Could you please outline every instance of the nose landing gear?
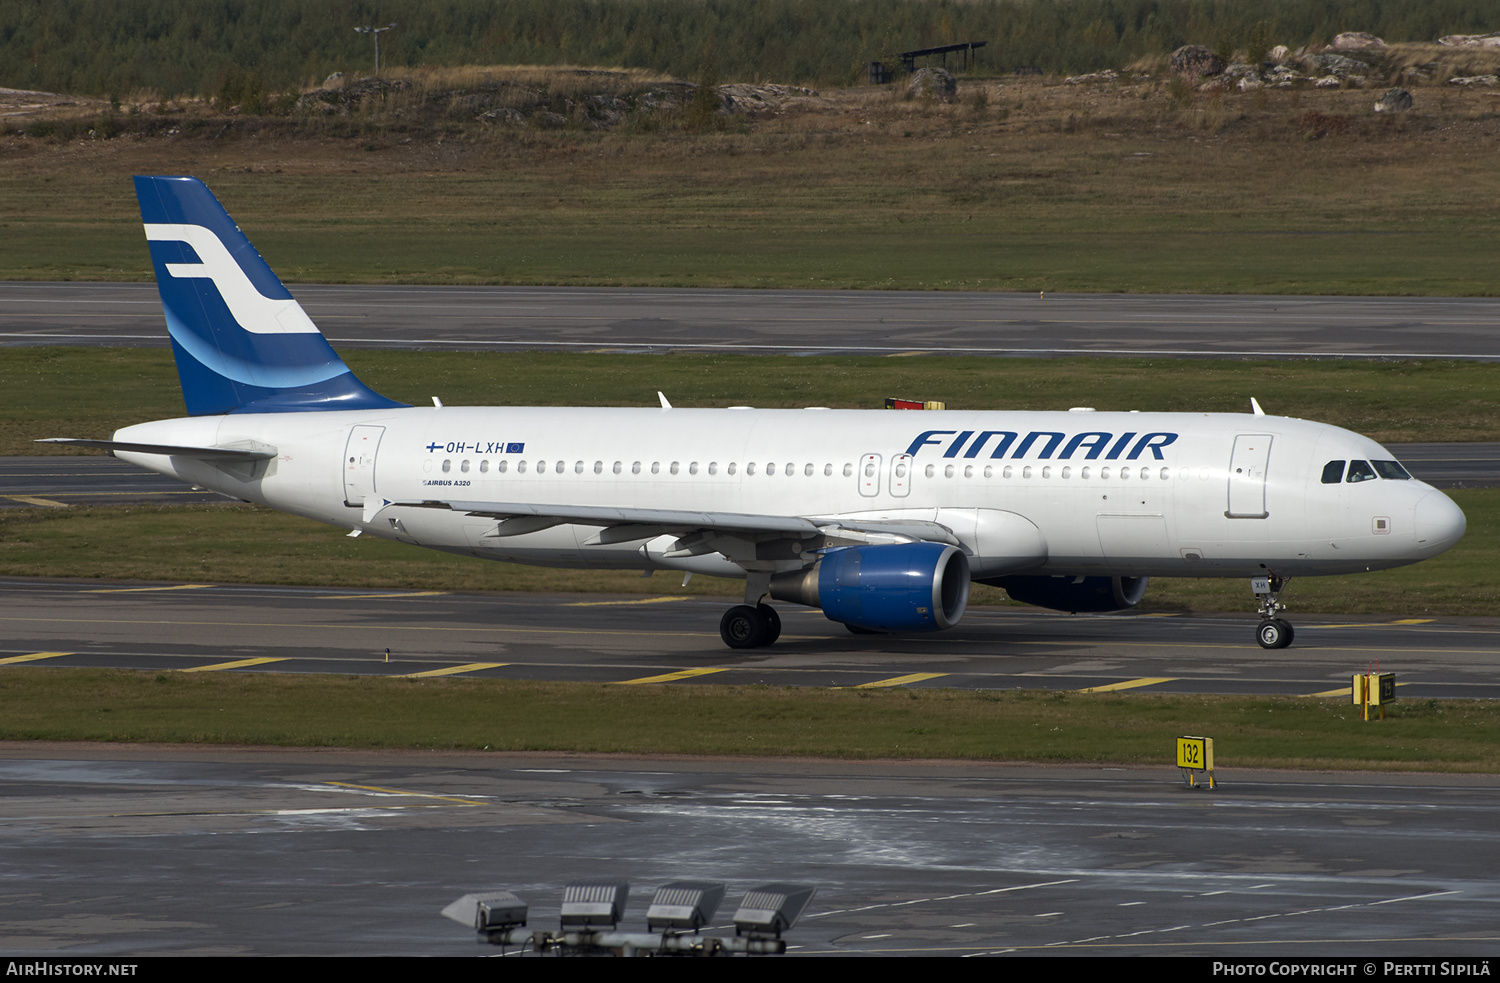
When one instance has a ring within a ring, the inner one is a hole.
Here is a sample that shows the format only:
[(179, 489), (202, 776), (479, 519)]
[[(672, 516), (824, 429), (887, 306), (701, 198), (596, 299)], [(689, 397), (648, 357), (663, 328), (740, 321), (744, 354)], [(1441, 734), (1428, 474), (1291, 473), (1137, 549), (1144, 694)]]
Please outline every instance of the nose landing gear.
[(1278, 649), (1287, 647), (1292, 643), (1295, 633), (1291, 622), (1275, 616), (1282, 608), (1279, 598), (1289, 579), (1270, 575), (1251, 578), (1251, 586), (1258, 599), (1261, 620), (1256, 630), (1256, 639), (1261, 648)]

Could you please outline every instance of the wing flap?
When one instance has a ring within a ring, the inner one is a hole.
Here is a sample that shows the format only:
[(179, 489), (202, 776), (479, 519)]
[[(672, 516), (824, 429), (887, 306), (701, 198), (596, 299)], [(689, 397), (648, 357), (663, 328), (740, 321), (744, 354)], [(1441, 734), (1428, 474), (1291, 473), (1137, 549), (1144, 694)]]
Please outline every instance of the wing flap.
[(586, 545), (610, 544), (674, 533), (683, 536), (702, 531), (764, 539), (826, 539), (828, 545), (927, 541), (962, 546), (951, 528), (938, 522), (919, 520), (888, 520), (790, 516), (624, 507), (495, 502), (427, 500), (389, 502), (394, 506), (444, 509), (499, 520), (495, 535), (501, 537), (524, 534), (564, 523), (603, 527)]

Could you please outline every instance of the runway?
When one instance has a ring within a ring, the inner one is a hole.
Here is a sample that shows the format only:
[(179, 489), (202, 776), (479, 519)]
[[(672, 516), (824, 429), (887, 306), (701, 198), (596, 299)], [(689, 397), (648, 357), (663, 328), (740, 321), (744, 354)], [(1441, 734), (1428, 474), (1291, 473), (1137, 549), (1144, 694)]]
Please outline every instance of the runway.
[(1496, 824), (1500, 784), (1494, 776), (1221, 772), (1218, 790), (1189, 790), (1171, 768), (1052, 768), (930, 762), (702, 761), (544, 756), (8, 744), (0, 747), (0, 948), (9, 956), (97, 960), (166, 955), (492, 955), (468, 929), (438, 916), (440, 908), (468, 892), (509, 888), (530, 903), (528, 927), (556, 930), (562, 886), (585, 878), (623, 879), (632, 885), (622, 929), (645, 931), (645, 907), (656, 887), (675, 879), (717, 880), (729, 887), (712, 934), (732, 934), (728, 917), (749, 887), (775, 881), (813, 885), (818, 894), (787, 937), (790, 958), (863, 955), (970, 956), (1171, 956), (1197, 959), (1191, 969), (1207, 975), (1211, 960), (1339, 958), (1364, 975), (1388, 975), (1387, 963), (1457, 959), (1473, 973), (1496, 971)]
[(1378, 660), (1383, 671), (1397, 673), (1398, 694), (1403, 699), (1500, 697), (1495, 665), (1500, 645), (1500, 619), (1292, 616), (1297, 632), (1293, 648), (1261, 650), (1252, 639), (1255, 620), (1247, 590), (1245, 611), (1239, 616), (1133, 615), (1068, 616), (1029, 608), (971, 608), (959, 626), (935, 635), (853, 636), (814, 609), (779, 604), (785, 630), (776, 645), (749, 650), (728, 650), (719, 638), (718, 619), (731, 601), (713, 597), (447, 593), (207, 584), (153, 584), (7, 579), (0, 586), (0, 664), (157, 670), (454, 676), (645, 685), (892, 686), (1285, 695), (1349, 699), (1350, 676)]
[[(1047, 294), (848, 291), (307, 285), (289, 287), (335, 348), (401, 348), (461, 350), (678, 351), (815, 354), (1122, 355), (1184, 357), (1289, 357), (1500, 360), (1500, 300), (1489, 298), (1322, 297), (1187, 295)], [(167, 346), (167, 336), (155, 284), (43, 283), (0, 282), (0, 345)]]

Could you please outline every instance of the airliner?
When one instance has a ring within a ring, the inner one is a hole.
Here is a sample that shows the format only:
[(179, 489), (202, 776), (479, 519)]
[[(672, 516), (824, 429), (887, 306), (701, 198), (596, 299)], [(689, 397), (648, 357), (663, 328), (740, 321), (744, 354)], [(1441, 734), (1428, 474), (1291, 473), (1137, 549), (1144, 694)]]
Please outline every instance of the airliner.
[(1136, 605), (1152, 577), (1248, 578), (1260, 612), (1255, 637), (1263, 648), (1284, 648), (1295, 636), (1279, 598), (1290, 577), (1350, 574), (1419, 562), (1452, 547), (1465, 531), (1465, 515), (1444, 493), (1414, 478), (1379, 443), (1339, 427), (1265, 414), (1252, 399), (1250, 413), (907, 411), (674, 407), (660, 392), (655, 406), (621, 408), (409, 406), (381, 396), (357, 380), (205, 185), (190, 176), (140, 176), (135, 184), (188, 416), (124, 427), (109, 440), (61, 438), (57, 441), (105, 449), (124, 461), (235, 497), (371, 536), (478, 558), (562, 567), (677, 572), (744, 579), (744, 602), (725, 611), (719, 627), (724, 643), (740, 650), (774, 643), (782, 627), (772, 600), (811, 606), (855, 633), (931, 632), (953, 627), (964, 616), (972, 583), (999, 586), (1017, 601), (1067, 612), (1117, 611)]

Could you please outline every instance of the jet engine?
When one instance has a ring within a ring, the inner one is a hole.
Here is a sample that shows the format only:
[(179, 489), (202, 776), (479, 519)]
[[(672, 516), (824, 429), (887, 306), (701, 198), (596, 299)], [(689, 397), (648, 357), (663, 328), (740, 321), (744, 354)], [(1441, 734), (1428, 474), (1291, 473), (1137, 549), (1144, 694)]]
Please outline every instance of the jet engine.
[(770, 582), (770, 597), (820, 608), (829, 619), (857, 628), (893, 632), (938, 631), (958, 623), (966, 608), (970, 588), (969, 566), (966, 555), (954, 546), (927, 542), (843, 547), (825, 551), (812, 566), (800, 571), (775, 575)]
[(1004, 588), (1012, 599), (1027, 604), (1070, 613), (1115, 611), (1131, 608), (1141, 600), (1148, 584), (1147, 577), (1129, 577), (1003, 576), (978, 581), (986, 585)]

